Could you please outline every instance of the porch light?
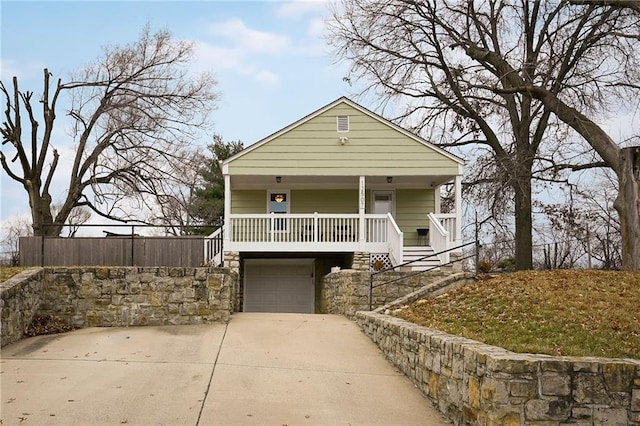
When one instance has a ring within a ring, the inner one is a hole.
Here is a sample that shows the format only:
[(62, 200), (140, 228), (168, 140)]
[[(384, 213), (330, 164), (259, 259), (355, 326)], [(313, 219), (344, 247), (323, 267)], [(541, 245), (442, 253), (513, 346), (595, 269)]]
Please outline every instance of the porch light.
[(389, 176), (386, 179), (387, 183), (391, 184), (393, 180), (393, 177)]
[(282, 179), (282, 177), (280, 176), (276, 176), (276, 183), (281, 183)]
[(277, 203), (281, 203), (283, 202), (285, 198), (284, 194), (276, 194), (275, 196), (275, 200)]

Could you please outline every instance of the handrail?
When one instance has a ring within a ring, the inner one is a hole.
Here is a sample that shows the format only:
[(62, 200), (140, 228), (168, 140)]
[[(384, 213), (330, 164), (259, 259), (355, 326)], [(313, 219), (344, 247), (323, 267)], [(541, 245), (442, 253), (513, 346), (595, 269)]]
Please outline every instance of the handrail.
[(438, 218), (433, 213), (429, 213), (428, 216), (430, 223), (430, 229), (434, 228), (429, 234), (430, 241), (429, 244), (436, 251), (444, 253), (439, 259), (442, 264), (445, 264), (449, 262), (449, 253), (445, 250), (449, 248), (452, 242), (448, 231), (444, 227)]
[(218, 266), (222, 263), (223, 243), (223, 231), (224, 227), (221, 226), (204, 239), (204, 264), (210, 264), (213, 262), (214, 266)]
[[(388, 226), (392, 228), (394, 232), (388, 232), (388, 249), (389, 255), (393, 258), (394, 262), (402, 262), (402, 249), (404, 244), (403, 239), (404, 238), (403, 233), (397, 225), (394, 219), (392, 214), (390, 212), (386, 214)], [(396, 236), (398, 238), (392, 238), (392, 235)]]
[[(380, 274), (417, 262), (430, 258), (438, 256), (446, 252), (446, 253), (474, 244), (477, 246), (479, 242), (478, 239), (467, 243), (438, 252), (433, 253), (401, 264), (389, 267), (379, 271), (374, 272), (370, 274), (369, 297), (369, 310), (372, 311), (373, 301), (373, 289), (401, 280), (430, 271), (436, 268), (453, 263), (454, 262), (449, 262), (420, 271), (382, 283), (375, 286), (373, 284), (373, 277)], [(455, 260), (458, 261), (464, 260), (472, 256), (462, 258)]]
[(437, 217), (433, 213), (429, 213), (428, 216), (431, 222), (436, 228), (440, 234), (444, 236), (448, 236), (448, 232), (442, 225)]

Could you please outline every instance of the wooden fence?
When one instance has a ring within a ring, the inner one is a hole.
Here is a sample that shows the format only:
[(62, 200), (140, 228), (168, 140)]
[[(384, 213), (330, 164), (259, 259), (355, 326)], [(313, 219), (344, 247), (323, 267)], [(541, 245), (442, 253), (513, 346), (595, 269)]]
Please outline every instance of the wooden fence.
[(156, 266), (195, 267), (203, 265), (204, 256), (204, 237), (200, 236), (176, 237), (127, 237), (78, 237), (74, 238), (44, 237), (21, 237), (19, 243), (20, 266), (139, 266), (152, 267)]

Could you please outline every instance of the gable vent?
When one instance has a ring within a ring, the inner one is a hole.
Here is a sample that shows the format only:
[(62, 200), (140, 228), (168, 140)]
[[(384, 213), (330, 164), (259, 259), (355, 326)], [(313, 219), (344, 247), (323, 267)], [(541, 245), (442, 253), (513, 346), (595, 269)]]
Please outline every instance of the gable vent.
[(337, 131), (340, 132), (348, 132), (349, 130), (349, 116), (343, 115), (345, 116), (337, 116)]

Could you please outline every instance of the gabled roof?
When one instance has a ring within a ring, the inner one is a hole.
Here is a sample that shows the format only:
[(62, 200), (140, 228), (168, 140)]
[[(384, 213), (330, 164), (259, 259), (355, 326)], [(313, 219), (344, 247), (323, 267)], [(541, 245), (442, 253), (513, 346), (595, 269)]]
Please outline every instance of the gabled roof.
[(286, 127), (264, 138), (231, 157), (221, 163), (225, 165), (255, 150), (306, 122), (331, 109), (342, 103), (346, 104), (368, 116), (392, 128), (410, 138), (420, 143), (459, 164), (464, 166), (464, 160), (457, 156), (437, 146), (399, 126), (379, 115), (343, 96), (315, 111), (307, 115)]

